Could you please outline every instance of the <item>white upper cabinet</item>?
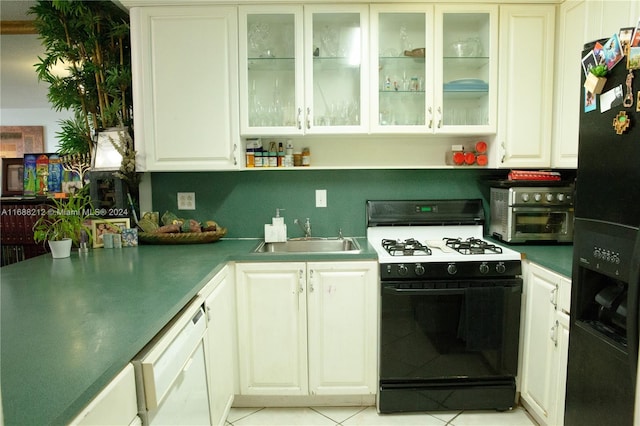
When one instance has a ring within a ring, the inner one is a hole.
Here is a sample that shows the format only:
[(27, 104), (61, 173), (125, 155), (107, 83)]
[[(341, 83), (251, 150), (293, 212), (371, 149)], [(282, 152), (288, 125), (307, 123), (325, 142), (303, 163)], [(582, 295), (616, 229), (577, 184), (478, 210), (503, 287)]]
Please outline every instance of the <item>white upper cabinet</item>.
[(427, 110), (433, 110), (434, 95), (433, 90), (433, 5), (377, 5), (371, 6), (371, 95), (371, 126), (373, 132), (433, 132), (433, 118), (427, 116)]
[(271, 133), (284, 134), (293, 134), (302, 133), (304, 120), (303, 111), (304, 106), (303, 35), (303, 6), (240, 6), (239, 11), (239, 43), (240, 109), (241, 133), (262, 135)]
[(154, 171), (239, 169), (238, 158), (239, 129), (237, 99), (238, 88), (237, 75), (237, 7), (215, 6), (167, 6), (131, 8), (131, 21), (135, 130), (136, 145), (142, 170)]
[(577, 168), (580, 96), (584, 91), (580, 84), (582, 71), (581, 55), (584, 43), (584, 33), (586, 2), (582, 0), (567, 0), (559, 6), (558, 27), (558, 36), (556, 40), (556, 62), (552, 156), (551, 166)]
[(499, 167), (550, 167), (551, 148), (553, 93), (555, 5), (500, 5), (500, 50), (499, 127), (496, 142), (500, 145), (496, 151), (498, 157), (496, 163)]
[(334, 134), (363, 133), (368, 132), (368, 66), (367, 62), (368, 36), (368, 5), (333, 5), (285, 6), (240, 6), (240, 82), (241, 134), (246, 135)]
[(445, 133), (496, 133), (497, 65), (498, 27), (497, 23), (498, 11), (497, 6), (473, 5), (437, 5), (435, 9), (436, 58), (442, 58), (434, 71), (434, 92), (436, 96), (434, 104), (436, 116), (436, 132)]
[(423, 4), (409, 5), (371, 5), (371, 91), (372, 95), (371, 126), (372, 132), (461, 134), (496, 133), (497, 68), (497, 6), (474, 5), (460, 5), (434, 6)]

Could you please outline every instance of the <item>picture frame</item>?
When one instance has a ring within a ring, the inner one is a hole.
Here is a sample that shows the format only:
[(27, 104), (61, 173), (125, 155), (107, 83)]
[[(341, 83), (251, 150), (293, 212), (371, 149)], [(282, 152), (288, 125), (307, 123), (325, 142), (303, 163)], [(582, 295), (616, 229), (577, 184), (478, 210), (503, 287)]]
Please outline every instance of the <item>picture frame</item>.
[(92, 220), (91, 226), (91, 230), (93, 238), (93, 248), (99, 248), (104, 247), (104, 243), (102, 235), (108, 232), (121, 234), (122, 230), (130, 228), (130, 218), (118, 218), (116, 219), (108, 219)]
[(628, 54), (628, 50), (634, 33), (635, 27), (625, 27), (619, 29), (618, 37), (620, 44), (622, 52), (624, 55)]
[(640, 47), (634, 47), (636, 46), (632, 47), (629, 47), (629, 52), (627, 56), (627, 67), (629, 70), (640, 69)]
[(24, 163), (23, 158), (2, 158), (2, 170), (1, 175), (2, 185), (1, 196), (8, 196), (23, 195)]
[(90, 183), (90, 195), (92, 200), (93, 206), (97, 211), (101, 217), (117, 217), (128, 214), (126, 195), (126, 188), (122, 180), (114, 175), (113, 172), (90, 171), (88, 174)]
[(22, 195), (27, 196), (31, 196), (42, 197), (47, 195), (61, 192), (63, 188), (64, 170), (59, 154), (55, 153), (25, 153), (23, 159), (23, 182)]
[(616, 33), (603, 45), (603, 57), (608, 69), (611, 70), (615, 67), (620, 60), (624, 57), (624, 53), (617, 33)]
[(22, 157), (28, 153), (34, 153), (43, 152), (45, 148), (44, 139), (44, 126), (0, 126), (0, 156), (4, 158), (15, 158)]
[(593, 51), (591, 51), (585, 55), (582, 59), (582, 62), (583, 72), (585, 76), (588, 76), (590, 69), (596, 66), (597, 64), (597, 60), (595, 55)]
[(124, 129), (120, 129), (116, 130), (109, 130), (98, 132), (92, 160), (92, 171), (116, 171), (120, 169), (122, 161), (122, 155), (117, 150), (111, 140), (118, 141), (120, 137), (120, 132), (125, 131)]

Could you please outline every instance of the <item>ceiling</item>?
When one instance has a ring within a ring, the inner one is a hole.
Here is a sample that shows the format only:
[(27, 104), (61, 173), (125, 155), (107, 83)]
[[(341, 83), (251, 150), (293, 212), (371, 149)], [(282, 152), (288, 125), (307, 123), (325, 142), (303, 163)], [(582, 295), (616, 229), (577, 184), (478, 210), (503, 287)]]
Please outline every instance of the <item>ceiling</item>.
[[(44, 51), (37, 34), (15, 35), (6, 35), (0, 35), (0, 108), (4, 109), (31, 108), (50, 108), (47, 98), (47, 84), (38, 81), (34, 65), (37, 61), (37, 57), (43, 55)], [(0, 0), (0, 21), (33, 20), (32, 15), (27, 15), (27, 10), (36, 3), (35, 0)]]

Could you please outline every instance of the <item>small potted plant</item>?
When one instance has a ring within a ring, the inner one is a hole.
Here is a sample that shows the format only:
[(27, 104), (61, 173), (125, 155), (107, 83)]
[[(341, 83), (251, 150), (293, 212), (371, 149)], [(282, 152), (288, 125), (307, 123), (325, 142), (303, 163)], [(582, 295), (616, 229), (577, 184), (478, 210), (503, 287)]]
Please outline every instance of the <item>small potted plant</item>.
[(91, 239), (90, 227), (86, 222), (91, 216), (93, 209), (91, 200), (85, 188), (74, 194), (70, 194), (67, 198), (59, 199), (53, 199), (53, 204), (46, 205), (47, 214), (39, 218), (35, 223), (33, 227), (33, 238), (36, 243), (47, 241), (51, 250), (52, 257), (57, 258), (64, 258), (70, 256), (72, 243), (79, 247), (81, 236), (84, 230), (88, 239)]
[(600, 94), (602, 91), (607, 80), (605, 76), (606, 76), (608, 72), (608, 67), (604, 64), (599, 64), (589, 69), (584, 85), (585, 89), (590, 92), (594, 94)]

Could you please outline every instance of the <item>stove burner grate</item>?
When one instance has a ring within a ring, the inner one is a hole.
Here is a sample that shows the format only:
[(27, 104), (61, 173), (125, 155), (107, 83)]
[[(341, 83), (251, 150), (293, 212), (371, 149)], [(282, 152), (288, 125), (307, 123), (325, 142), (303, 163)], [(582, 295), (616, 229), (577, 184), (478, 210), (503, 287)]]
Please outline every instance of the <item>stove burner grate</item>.
[(465, 240), (458, 238), (443, 238), (447, 246), (452, 248), (462, 254), (468, 255), (481, 254), (487, 254), (494, 253), (498, 254), (502, 253), (502, 248), (483, 240), (471, 237)]
[(402, 256), (425, 255), (430, 255), (432, 254), (431, 250), (427, 246), (412, 238), (403, 241), (390, 239), (382, 239), (382, 246), (387, 252), (393, 256)]

